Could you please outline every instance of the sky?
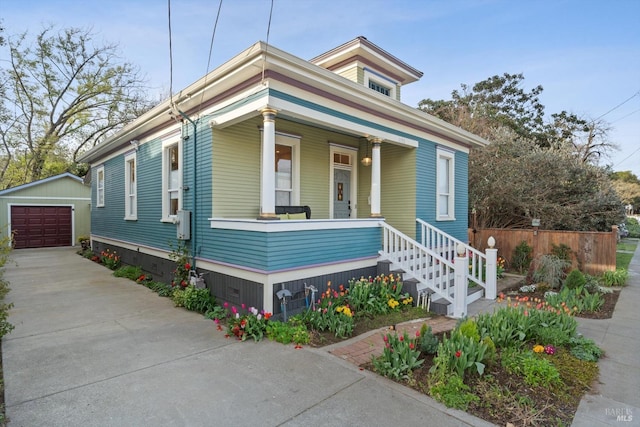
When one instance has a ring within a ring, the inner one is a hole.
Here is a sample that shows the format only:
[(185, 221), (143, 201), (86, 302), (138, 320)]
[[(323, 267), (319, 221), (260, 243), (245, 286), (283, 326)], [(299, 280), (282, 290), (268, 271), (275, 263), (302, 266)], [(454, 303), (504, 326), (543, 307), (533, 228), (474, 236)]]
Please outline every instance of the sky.
[[(601, 118), (611, 124), (610, 139), (620, 147), (605, 163), (617, 171), (630, 170), (640, 178), (640, 1), (628, 0), (272, 0), (221, 0), (196, 0), (0, 0), (0, 15), (7, 37), (27, 30), (32, 35), (47, 26), (91, 28), (98, 42), (117, 43), (123, 59), (137, 66), (147, 79), (152, 97), (158, 99), (166, 97), (171, 86), (176, 93), (256, 42), (261, 40), (303, 59), (310, 59), (361, 35), (425, 74), (419, 81), (403, 87), (402, 102), (415, 108), (422, 99), (450, 99), (451, 92), (464, 84), (471, 86), (494, 75), (522, 73), (525, 77), (523, 87), (526, 92), (539, 85), (545, 88), (540, 98), (547, 116), (564, 110), (593, 119)], [(169, 2), (171, 7), (172, 68), (169, 57)], [(211, 40), (215, 25), (215, 35), (210, 57)], [(220, 15), (216, 26), (216, 16), (220, 7)], [(3, 51), (0, 61), (7, 60)]]

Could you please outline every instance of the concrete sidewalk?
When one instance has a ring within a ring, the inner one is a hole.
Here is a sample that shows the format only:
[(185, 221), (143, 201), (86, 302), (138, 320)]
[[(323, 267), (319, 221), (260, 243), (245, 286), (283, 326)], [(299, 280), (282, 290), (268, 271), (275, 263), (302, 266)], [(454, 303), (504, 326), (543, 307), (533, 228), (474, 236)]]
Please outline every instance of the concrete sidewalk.
[(593, 394), (585, 395), (581, 401), (571, 427), (640, 426), (640, 256), (640, 250), (637, 248), (629, 266), (629, 279), (626, 286), (622, 290), (611, 319), (594, 320), (590, 319), (578, 319), (579, 325), (578, 331), (587, 337), (592, 339), (605, 351), (605, 355), (598, 362), (600, 374), (599, 382)]
[(3, 339), (2, 347), (5, 387), (6, 410), (11, 426), (244, 426), (384, 426), (393, 425), (486, 426), (491, 424), (460, 411), (452, 410), (419, 393), (366, 371), (321, 349), (306, 348), (299, 350), (273, 342), (240, 342), (228, 339), (201, 315), (174, 307), (172, 302), (129, 280), (116, 278), (104, 267), (78, 256), (72, 248), (15, 250), (12, 255), (18, 265), (7, 265), (5, 276), (12, 288), (6, 300), (15, 304), (8, 319), (16, 329)]

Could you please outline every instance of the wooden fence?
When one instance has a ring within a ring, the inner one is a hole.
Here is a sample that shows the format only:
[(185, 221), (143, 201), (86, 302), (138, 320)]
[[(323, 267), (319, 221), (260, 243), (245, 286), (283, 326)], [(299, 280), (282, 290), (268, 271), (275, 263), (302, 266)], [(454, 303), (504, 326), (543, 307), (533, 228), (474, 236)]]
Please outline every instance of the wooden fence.
[(611, 271), (616, 269), (617, 226), (613, 226), (611, 232), (587, 232), (529, 229), (479, 229), (475, 230), (469, 229), (468, 234), (470, 245), (481, 251), (485, 251), (487, 244), (487, 240), (490, 236), (494, 237), (498, 251), (498, 256), (505, 258), (508, 268), (513, 257), (515, 248), (524, 240), (533, 250), (532, 254), (534, 260), (539, 255), (550, 254), (553, 245), (559, 246), (563, 244), (571, 248), (573, 268), (577, 268), (586, 274), (598, 275), (606, 271)]

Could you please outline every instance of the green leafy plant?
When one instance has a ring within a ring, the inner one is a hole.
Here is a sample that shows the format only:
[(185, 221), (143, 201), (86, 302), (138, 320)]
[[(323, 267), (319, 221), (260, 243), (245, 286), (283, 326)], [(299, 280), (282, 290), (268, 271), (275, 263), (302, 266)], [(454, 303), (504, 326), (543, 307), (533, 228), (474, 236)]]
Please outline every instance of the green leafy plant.
[(511, 267), (515, 270), (522, 274), (523, 273), (528, 270), (533, 258), (532, 254), (534, 249), (528, 245), (526, 241), (522, 241), (514, 250), (514, 253), (511, 262)]
[(431, 325), (423, 324), (420, 331), (420, 338), (419, 342), (420, 346), (420, 351), (425, 354), (436, 354), (438, 348), (439, 342), (438, 338), (432, 333)]
[(267, 325), (266, 332), (266, 336), (270, 339), (283, 344), (287, 344), (294, 343), (298, 345), (310, 343), (310, 335), (306, 328), (303, 324), (295, 324), (291, 322), (271, 321)]
[(574, 337), (569, 341), (570, 351), (571, 355), (581, 360), (593, 362), (597, 362), (602, 355), (603, 355), (603, 351), (597, 346), (593, 340), (585, 338), (586, 337), (580, 336), (578, 337)]
[(232, 306), (225, 302), (223, 305), (225, 318), (215, 318), (214, 321), (218, 325), (221, 330), (220, 323), (222, 321), (226, 322), (227, 330), (227, 336), (233, 336), (242, 341), (251, 338), (255, 341), (261, 341), (266, 333), (268, 324), (272, 314), (268, 312), (260, 311), (254, 307), (247, 308), (245, 304), (241, 304), (240, 308)]
[(349, 281), (348, 292), (348, 303), (352, 310), (360, 316), (371, 316), (388, 313), (389, 311), (398, 310), (412, 302), (412, 298), (407, 294), (402, 294), (402, 283), (399, 277), (391, 275), (381, 275), (379, 276), (366, 278), (362, 277), (358, 280), (353, 280)]
[(115, 270), (120, 267), (121, 261), (120, 257), (115, 251), (111, 252), (110, 249), (105, 249), (107, 250), (102, 251), (100, 256), (100, 260), (103, 265), (112, 270)]
[(571, 266), (569, 262), (554, 255), (548, 254), (546, 255), (541, 255), (537, 260), (535, 270), (532, 277), (535, 282), (542, 282), (548, 284), (553, 289), (559, 289), (565, 276), (565, 270)]
[(577, 269), (573, 269), (567, 276), (564, 281), (563, 288), (574, 289), (581, 287), (585, 285), (587, 281), (585, 275)]
[(429, 389), (429, 394), (434, 398), (448, 407), (466, 411), (472, 402), (478, 402), (479, 400), (478, 396), (470, 392), (470, 387), (463, 382), (463, 379), (456, 375), (449, 375), (448, 377), (437, 380)]
[(408, 374), (422, 364), (423, 360), (419, 359), (420, 353), (418, 346), (417, 339), (410, 339), (406, 331), (401, 335), (394, 333), (388, 333), (382, 336), (385, 344), (382, 354), (378, 357), (373, 356), (372, 361), (375, 371), (380, 374), (394, 379), (407, 378)]
[(178, 244), (170, 244), (172, 251), (169, 255), (169, 257), (175, 264), (175, 268), (173, 271), (174, 276), (171, 285), (176, 286), (185, 287), (189, 285), (190, 277), (190, 273), (192, 266), (190, 261), (191, 259), (189, 249), (183, 241), (178, 241)]
[(166, 284), (162, 282), (151, 281), (144, 283), (144, 285), (155, 292), (160, 296), (165, 297), (172, 297), (174, 290), (171, 286)]
[(172, 297), (174, 304), (178, 307), (183, 307), (191, 311), (195, 311), (201, 313), (205, 313), (215, 306), (215, 301), (208, 288), (199, 289), (192, 285), (190, 285), (184, 288), (175, 288)]
[(545, 299), (552, 307), (559, 308), (566, 306), (570, 309), (571, 313), (594, 312), (599, 311), (604, 303), (604, 299), (600, 293), (590, 293), (582, 286), (574, 289), (566, 287), (562, 289), (559, 293), (549, 294)]
[(550, 254), (555, 256), (570, 263), (572, 258), (573, 251), (568, 245), (564, 244), (556, 245), (552, 243), (552, 248)]
[(614, 271), (606, 271), (602, 274), (600, 278), (600, 282), (602, 286), (609, 287), (615, 286), (619, 287), (621, 286), (625, 286), (628, 278), (628, 271), (625, 269), (617, 269)]
[(465, 372), (470, 369), (481, 375), (484, 373), (485, 365), (484, 363), (488, 348), (487, 344), (476, 339), (462, 334), (458, 328), (453, 330), (450, 338), (444, 337), (438, 348), (437, 355), (434, 359), (434, 365), (431, 369), (435, 371), (439, 369), (448, 369), (452, 373), (464, 379)]
[(13, 237), (11, 234), (0, 239), (0, 339), (11, 332), (14, 328), (14, 325), (9, 322), (8, 323), (9, 311), (13, 306), (13, 302), (8, 304), (4, 302), (4, 298), (10, 291), (9, 283), (4, 278), (4, 267), (10, 260), (10, 254), (12, 249), (11, 242)]
[(127, 278), (131, 280), (137, 280), (143, 273), (141, 267), (131, 266), (128, 265), (120, 267), (113, 272), (114, 277), (122, 277)]
[(558, 371), (548, 360), (538, 357), (533, 351), (521, 351), (518, 349), (512, 348), (505, 350), (501, 356), (501, 362), (503, 366), (510, 373), (522, 376), (524, 380), (528, 385), (535, 386), (545, 386), (543, 387), (557, 386), (561, 383)]
[(331, 288), (331, 283), (329, 283), (326, 291), (322, 293), (315, 309), (310, 309), (302, 312), (301, 317), (305, 324), (311, 329), (318, 331), (329, 331), (339, 338), (346, 338), (352, 335), (355, 324), (354, 317), (354, 313), (350, 305), (347, 301), (347, 296), (350, 292), (343, 291), (343, 287), (339, 287), (340, 291)]

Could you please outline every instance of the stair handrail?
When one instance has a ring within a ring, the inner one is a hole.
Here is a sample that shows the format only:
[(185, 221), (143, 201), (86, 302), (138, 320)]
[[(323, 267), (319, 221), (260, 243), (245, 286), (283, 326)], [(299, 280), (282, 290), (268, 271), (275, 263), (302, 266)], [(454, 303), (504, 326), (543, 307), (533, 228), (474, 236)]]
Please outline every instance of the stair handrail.
[(472, 247), (466, 243), (450, 235), (419, 218), (415, 219), (421, 227), (421, 245), (436, 252), (441, 252), (450, 259), (453, 259), (456, 255), (457, 248), (460, 244), (464, 246), (469, 260), (469, 266), (468, 279), (480, 286), (486, 289), (487, 287), (486, 273), (487, 267), (487, 258), (484, 253)]
[(386, 223), (382, 220), (381, 225), (383, 232), (383, 246), (381, 253), (393, 263), (404, 270), (406, 274), (418, 280), (421, 284), (449, 302), (453, 302), (450, 290), (455, 269), (453, 259), (449, 259), (421, 244), (415, 240)]

